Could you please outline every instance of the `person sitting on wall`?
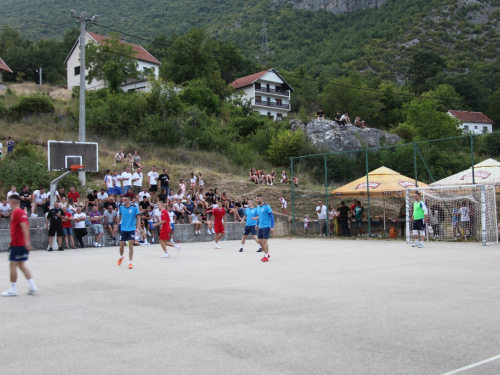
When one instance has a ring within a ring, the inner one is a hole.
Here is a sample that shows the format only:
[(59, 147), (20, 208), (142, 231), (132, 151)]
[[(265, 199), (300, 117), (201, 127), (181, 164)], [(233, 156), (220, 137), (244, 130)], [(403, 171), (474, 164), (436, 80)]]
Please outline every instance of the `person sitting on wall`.
[(317, 120), (321, 122), (324, 120), (325, 115), (321, 107), (320, 106), (316, 114)]
[(361, 119), (361, 117), (360, 116), (356, 116), (356, 118), (354, 124), (357, 127), (362, 128), (366, 128), (365, 123), (365, 121)]

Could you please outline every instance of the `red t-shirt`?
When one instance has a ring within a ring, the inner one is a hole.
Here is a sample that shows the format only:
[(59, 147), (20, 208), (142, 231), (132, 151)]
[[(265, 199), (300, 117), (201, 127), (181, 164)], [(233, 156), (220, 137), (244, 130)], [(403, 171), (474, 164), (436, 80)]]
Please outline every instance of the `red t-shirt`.
[[(62, 221), (62, 227), (64, 228), (68, 228), (72, 226), (72, 222), (70, 221)], [(66, 217), (70, 218), (72, 217), (71, 213), (67, 212), (65, 214)]]
[(11, 241), (10, 246), (26, 246), (25, 242), (24, 237), (21, 226), (21, 223), (25, 223), (29, 226), (28, 218), (24, 210), (20, 208), (16, 208), (11, 217)]
[(165, 222), (162, 226), (161, 230), (164, 231), (169, 231), (171, 230), (170, 221), (170, 217), (169, 212), (165, 209), (163, 209), (161, 213), (161, 221), (163, 221)]
[(80, 195), (77, 191), (73, 192), (70, 191), (67, 196), (68, 200), (71, 199), (73, 199), (74, 202), (77, 202), (78, 198), (79, 200)]
[(226, 213), (225, 209), (224, 208), (218, 209), (220, 208), (214, 208), (212, 212), (212, 214), (214, 217), (214, 222), (221, 223), (223, 218)]

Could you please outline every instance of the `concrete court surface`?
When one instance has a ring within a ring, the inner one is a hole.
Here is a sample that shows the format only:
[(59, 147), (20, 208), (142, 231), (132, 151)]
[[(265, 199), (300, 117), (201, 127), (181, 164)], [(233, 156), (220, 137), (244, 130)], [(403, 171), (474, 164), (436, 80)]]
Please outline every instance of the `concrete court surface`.
[[(423, 249), (415, 249), (404, 243), (372, 240), (272, 239), (270, 243), (271, 262), (262, 264), (255, 243), (248, 243), (244, 253), (238, 253), (239, 241), (222, 242), (222, 250), (215, 250), (211, 243), (185, 244), (179, 254), (174, 250), (170, 259), (161, 259), (160, 245), (136, 247), (133, 270), (128, 270), (126, 262), (118, 268), (118, 247), (98, 249), (91, 248), (59, 252), (34, 251), (28, 263), (41, 290), (37, 296), (26, 296), (27, 282), (20, 277), (17, 297), (0, 299), (0, 374), (341, 374), (442, 374), (500, 355), (500, 246), (482, 247), (476, 243), (430, 243)], [(460, 373), (465, 374), (500, 374), (500, 358)], [(7, 253), (0, 255), (0, 286), (8, 288)]]

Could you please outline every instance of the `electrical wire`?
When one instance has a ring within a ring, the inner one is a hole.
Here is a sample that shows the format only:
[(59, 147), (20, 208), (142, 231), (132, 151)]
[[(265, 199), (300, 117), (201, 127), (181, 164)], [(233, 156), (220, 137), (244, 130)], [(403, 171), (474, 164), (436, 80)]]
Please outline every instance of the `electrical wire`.
[(19, 31), (27, 29), (49, 28), (53, 28), (55, 26), (60, 26), (72, 24), (75, 24), (75, 22), (68, 22), (64, 23), (57, 24), (43, 25), (30, 26), (22, 27), (9, 27), (11, 26), (4, 27), (0, 27), (0, 31), (13, 30)]

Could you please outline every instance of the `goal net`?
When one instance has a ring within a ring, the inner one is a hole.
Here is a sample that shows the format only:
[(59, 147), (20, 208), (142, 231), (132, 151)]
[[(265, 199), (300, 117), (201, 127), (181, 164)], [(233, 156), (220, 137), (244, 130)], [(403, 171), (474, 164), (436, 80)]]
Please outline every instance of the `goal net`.
[(481, 242), (484, 246), (498, 243), (497, 217), (495, 187), (487, 185), (461, 185), (457, 186), (449, 186), (418, 188), (406, 188), (406, 237), (407, 243), (411, 242), (413, 230), (413, 210), (415, 199), (415, 193), (419, 192), (428, 210), (428, 223), (426, 227), (426, 235), (428, 239), (447, 241), (468, 240), (475, 240)]

